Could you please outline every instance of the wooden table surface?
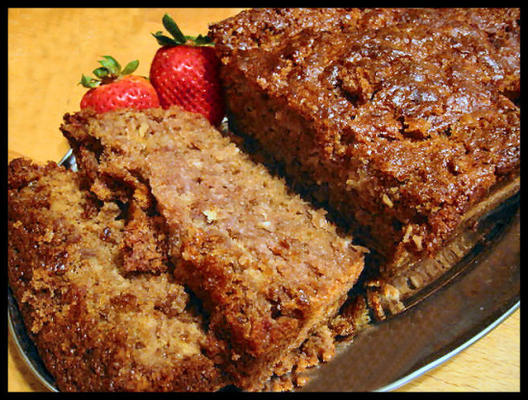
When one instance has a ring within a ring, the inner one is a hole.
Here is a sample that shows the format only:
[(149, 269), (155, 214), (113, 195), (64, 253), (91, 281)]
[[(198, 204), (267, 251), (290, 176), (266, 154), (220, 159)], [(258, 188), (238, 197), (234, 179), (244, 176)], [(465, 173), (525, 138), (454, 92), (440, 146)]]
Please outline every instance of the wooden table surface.
[[(166, 12), (173, 16), (185, 34), (207, 33), (207, 25), (235, 14), (241, 9), (45, 9), (8, 9), (8, 141), (9, 159), (20, 154), (40, 162), (51, 160), (59, 161), (69, 147), (58, 129), (64, 113), (78, 110), (80, 100), (86, 89), (78, 84), (82, 73), (91, 74), (101, 56), (112, 55), (123, 65), (134, 59), (140, 59), (138, 74), (148, 76), (150, 62), (158, 46), (151, 33), (162, 30), (161, 19)], [(400, 391), (520, 391), (520, 309), (492, 332), (472, 346), (439, 367), (401, 388)], [(11, 338), (8, 338), (8, 391), (39, 391), (46, 390), (34, 378), (19, 356)]]

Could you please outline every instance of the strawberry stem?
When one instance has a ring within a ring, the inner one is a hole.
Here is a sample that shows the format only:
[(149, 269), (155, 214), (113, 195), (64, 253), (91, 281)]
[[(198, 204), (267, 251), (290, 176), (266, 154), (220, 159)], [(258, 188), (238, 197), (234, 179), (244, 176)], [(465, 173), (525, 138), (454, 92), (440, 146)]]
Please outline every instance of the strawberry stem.
[(100, 64), (109, 71), (110, 74), (115, 75), (119, 75), (121, 68), (120, 64), (118, 63), (116, 59), (110, 56), (103, 56), (103, 59), (98, 61)]
[(107, 55), (97, 62), (102, 65), (92, 71), (96, 78), (89, 77), (83, 74), (79, 83), (86, 88), (94, 88), (102, 84), (106, 84), (116, 80), (124, 76), (132, 74), (138, 67), (140, 61), (136, 60), (130, 62), (121, 70), (121, 66), (117, 60), (111, 56)]
[(128, 75), (132, 73), (137, 69), (139, 64), (139, 60), (135, 60), (130, 62), (129, 62), (121, 72), (120, 75), (125, 76), (123, 75)]
[(204, 36), (200, 34), (196, 37), (183, 34), (174, 20), (167, 14), (165, 14), (162, 19), (163, 26), (172, 36), (172, 38), (166, 35), (161, 31), (152, 34), (157, 41), (162, 46), (172, 47), (175, 46), (189, 44), (196, 46), (209, 46), (214, 45), (212, 39), (207, 36)]
[(178, 26), (172, 18), (167, 14), (165, 14), (162, 19), (162, 21), (163, 25), (168, 32), (174, 37), (175, 41), (180, 42), (178, 43), (182, 44), (186, 42), (186, 38), (181, 31)]

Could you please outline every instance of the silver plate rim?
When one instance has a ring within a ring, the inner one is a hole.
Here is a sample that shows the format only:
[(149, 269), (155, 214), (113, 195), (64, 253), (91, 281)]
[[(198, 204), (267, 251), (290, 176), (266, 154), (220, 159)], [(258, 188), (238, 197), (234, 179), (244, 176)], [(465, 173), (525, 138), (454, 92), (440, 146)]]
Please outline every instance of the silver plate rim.
[(395, 390), (416, 379), (426, 373), (438, 367), (464, 350), (468, 348), (484, 337), (506, 320), (510, 315), (520, 308), (520, 299), (516, 303), (494, 321), (475, 335), (454, 349), (436, 359), (422, 367), (399, 379), (387, 385), (373, 391), (374, 392), (390, 392)]

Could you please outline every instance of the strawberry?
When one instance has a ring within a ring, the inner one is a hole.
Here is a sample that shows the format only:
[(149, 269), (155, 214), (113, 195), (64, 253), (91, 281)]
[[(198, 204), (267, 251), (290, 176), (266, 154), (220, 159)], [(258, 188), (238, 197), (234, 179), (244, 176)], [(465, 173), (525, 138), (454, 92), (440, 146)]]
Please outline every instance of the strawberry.
[(158, 97), (155, 90), (147, 78), (135, 75), (131, 75), (137, 68), (139, 64), (138, 59), (129, 63), (122, 70), (119, 63), (112, 56), (103, 56), (103, 59), (98, 62), (103, 66), (92, 71), (97, 78), (86, 77), (83, 73), (80, 84), (91, 89), (84, 94), (81, 103), (81, 109), (92, 108), (98, 113), (102, 113), (112, 110), (122, 108), (129, 108), (140, 109), (151, 108), (160, 106)]
[(178, 105), (188, 111), (202, 114), (214, 125), (219, 125), (224, 115), (224, 104), (219, 77), (219, 61), (215, 53), (211, 39), (200, 35), (196, 37), (184, 36), (172, 18), (166, 14), (162, 20), (164, 27), (174, 38), (167, 37), (160, 31), (153, 35), (161, 46), (157, 51), (152, 61), (150, 71), (150, 79), (159, 96), (161, 106), (166, 109), (172, 105)]

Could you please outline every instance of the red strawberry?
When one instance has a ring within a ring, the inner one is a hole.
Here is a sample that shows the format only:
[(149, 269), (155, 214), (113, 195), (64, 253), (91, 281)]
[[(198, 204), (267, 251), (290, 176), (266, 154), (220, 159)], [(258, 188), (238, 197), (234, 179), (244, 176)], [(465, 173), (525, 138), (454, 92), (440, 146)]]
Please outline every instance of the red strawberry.
[(158, 97), (155, 90), (147, 78), (130, 74), (134, 72), (139, 64), (137, 60), (130, 62), (122, 71), (120, 65), (112, 56), (103, 56), (103, 60), (98, 61), (103, 66), (94, 70), (93, 73), (98, 78), (92, 78), (82, 75), (80, 84), (90, 89), (83, 97), (80, 104), (81, 109), (92, 108), (98, 113), (102, 113), (112, 110), (122, 108), (129, 108), (140, 109), (151, 108), (160, 106)]
[(165, 15), (162, 21), (165, 28), (172, 34), (173, 38), (166, 36), (161, 32), (153, 34), (161, 46), (156, 53), (152, 61), (150, 71), (150, 79), (159, 96), (161, 106), (166, 109), (172, 105), (179, 105), (188, 111), (202, 113), (214, 125), (219, 124), (224, 115), (224, 104), (219, 77), (219, 61), (216, 55), (210, 39), (201, 35), (195, 38), (188, 36), (184, 36), (170, 16)]

